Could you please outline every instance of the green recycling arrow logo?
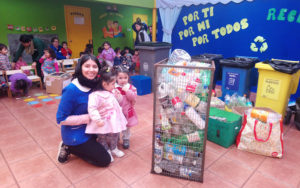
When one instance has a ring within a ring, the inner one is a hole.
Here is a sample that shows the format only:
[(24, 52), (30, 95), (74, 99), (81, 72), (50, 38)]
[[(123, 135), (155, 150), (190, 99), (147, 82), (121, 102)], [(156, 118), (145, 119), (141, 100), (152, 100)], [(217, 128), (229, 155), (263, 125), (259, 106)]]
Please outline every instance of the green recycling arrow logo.
[[(259, 49), (260, 52), (261, 53), (265, 52), (268, 48), (268, 46), (267, 41), (266, 43), (264, 37), (260, 36), (258, 36), (254, 39), (254, 43), (252, 42), (250, 46), (251, 51), (256, 52), (258, 52)], [(260, 44), (260, 48), (258, 49), (257, 45), (255, 44)]]

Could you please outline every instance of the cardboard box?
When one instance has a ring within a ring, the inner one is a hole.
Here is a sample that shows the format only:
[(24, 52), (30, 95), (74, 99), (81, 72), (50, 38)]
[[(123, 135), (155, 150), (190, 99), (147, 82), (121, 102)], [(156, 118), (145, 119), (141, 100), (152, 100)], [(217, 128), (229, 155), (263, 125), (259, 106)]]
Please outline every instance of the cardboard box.
[(47, 93), (60, 94), (62, 93), (62, 89), (71, 83), (71, 82), (72, 75), (69, 73), (58, 72), (60, 73), (53, 73), (48, 75), (45, 80), (46, 87), (46, 91)]

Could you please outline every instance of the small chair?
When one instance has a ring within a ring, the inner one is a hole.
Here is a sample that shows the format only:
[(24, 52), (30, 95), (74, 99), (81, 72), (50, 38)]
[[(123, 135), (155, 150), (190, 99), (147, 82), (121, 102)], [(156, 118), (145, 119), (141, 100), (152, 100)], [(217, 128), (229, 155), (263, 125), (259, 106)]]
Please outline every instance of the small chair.
[(5, 76), (7, 83), (8, 87), (7, 94), (8, 92), (8, 97), (11, 98), (12, 98), (12, 93), (10, 88), (11, 86), (11, 82), (9, 82), (9, 76), (10, 76), (16, 73), (23, 73), (23, 71), (21, 70), (6, 70), (5, 72)]
[[(8, 86), (8, 83), (6, 79), (5, 72), (5, 71), (0, 70), (0, 77), (3, 77), (5, 80), (5, 82)], [(2, 91), (4, 91), (8, 93), (8, 89), (4, 88), (1, 87), (0, 89), (2, 94)], [(1, 82), (0, 85), (2, 84)]]
[(59, 71), (62, 72), (63, 70), (62, 66), (63, 68), (63, 60), (57, 60), (58, 65), (59, 67)]
[(62, 68), (63, 72), (74, 74), (75, 73), (75, 69), (77, 61), (74, 59), (66, 59), (62, 61)]
[(43, 89), (42, 81), (41, 78), (37, 75), (37, 71), (35, 66), (34, 68), (30, 65), (26, 66), (22, 66), (21, 68), (22, 72), (26, 71), (30, 71), (31, 74), (32, 72), (34, 73), (27, 76), (28, 78), (29, 79), (33, 82), (39, 82), (40, 84), (40, 89)]

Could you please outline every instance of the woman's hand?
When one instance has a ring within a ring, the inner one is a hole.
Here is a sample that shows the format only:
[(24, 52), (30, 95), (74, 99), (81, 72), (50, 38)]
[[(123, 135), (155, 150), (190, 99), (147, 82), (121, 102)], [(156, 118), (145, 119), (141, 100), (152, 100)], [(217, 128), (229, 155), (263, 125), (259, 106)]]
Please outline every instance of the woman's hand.
[(104, 126), (104, 122), (100, 120), (101, 121), (99, 121), (96, 123), (98, 127), (100, 127)]

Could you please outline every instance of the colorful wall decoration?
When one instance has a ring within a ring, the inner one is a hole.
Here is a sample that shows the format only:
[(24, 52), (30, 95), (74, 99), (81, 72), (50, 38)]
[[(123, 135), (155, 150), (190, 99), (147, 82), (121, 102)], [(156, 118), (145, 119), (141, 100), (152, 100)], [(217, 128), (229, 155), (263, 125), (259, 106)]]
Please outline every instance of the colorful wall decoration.
[[(173, 45), (172, 49), (181, 48), (187, 51), (192, 55), (197, 55), (205, 53), (223, 54), (224, 57), (245, 56), (257, 57), (263, 60), (273, 58), (296, 60), (300, 59), (300, 7), (300, 1), (294, 0), (289, 0), (285, 1), (279, 0), (275, 0), (271, 2), (264, 0), (255, 0), (252, 2), (244, 1), (240, 3), (217, 4), (213, 5), (209, 4), (196, 6), (183, 7), (172, 33), (172, 41)], [(161, 22), (159, 18), (158, 29), (158, 40), (162, 38)]]
[(99, 16), (99, 20), (104, 19), (108, 16), (111, 18), (106, 21), (107, 25), (104, 25), (102, 29), (104, 39), (105, 38), (114, 38), (123, 37), (125, 36), (122, 30), (123, 28), (119, 23), (118, 19), (119, 20), (120, 20), (124, 18), (124, 16), (118, 12), (118, 10), (117, 5), (107, 5), (106, 8), (106, 13), (103, 13), (105, 14)]
[[(93, 39), (95, 55), (97, 54), (97, 48), (105, 41), (109, 41), (113, 47), (120, 47), (122, 48), (126, 46), (133, 47), (134, 42), (133, 39), (131, 27), (132, 23), (132, 17), (133, 13), (144, 14), (148, 15), (150, 21), (152, 18), (152, 8), (144, 8), (122, 5), (115, 5), (97, 2), (91, 2), (79, 0), (42, 0), (44, 1), (28, 0), (25, 1), (21, 0), (2, 0), (0, 3), (0, 16), (3, 18), (0, 24), (0, 35), (1, 43), (8, 44), (7, 34), (23, 34), (28, 33), (37, 34), (54, 34), (58, 35), (60, 42), (67, 41), (66, 29), (65, 28), (64, 5), (71, 5), (91, 8), (91, 15)], [(107, 24), (108, 19), (117, 25), (114, 38), (104, 38), (102, 30)], [(111, 6), (112, 10), (116, 7), (118, 12), (107, 12), (107, 6)], [(106, 14), (107, 16), (101, 18), (100, 16)], [(116, 32), (121, 30), (121, 34)], [(136, 4), (142, 4), (141, 2)]]

